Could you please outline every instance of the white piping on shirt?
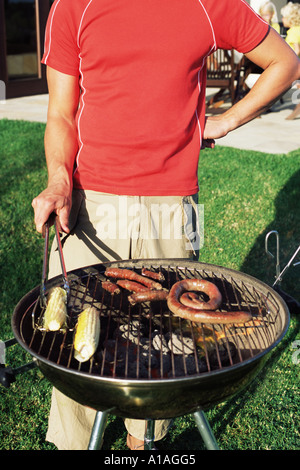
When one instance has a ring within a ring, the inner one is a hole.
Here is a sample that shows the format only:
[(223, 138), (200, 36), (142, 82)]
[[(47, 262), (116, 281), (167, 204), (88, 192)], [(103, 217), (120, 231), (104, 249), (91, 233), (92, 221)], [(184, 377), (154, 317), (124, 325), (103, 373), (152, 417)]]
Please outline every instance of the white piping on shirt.
[(257, 13), (256, 13), (254, 9), (244, 0), (240, 0), (242, 3), (246, 5), (249, 9), (253, 11), (256, 16), (264, 23), (269, 24)]
[[(201, 0), (198, 0), (198, 1), (202, 7), (206, 15), (211, 28), (212, 36), (213, 34), (213, 45), (207, 54), (203, 59), (201, 67), (198, 72), (198, 79), (199, 97), (201, 93), (201, 91), (200, 74), (202, 70), (205, 63), (206, 58), (213, 52), (216, 50), (216, 42), (215, 35), (212, 23), (208, 14)], [(197, 107), (196, 108), (195, 113), (198, 127), (199, 131), (200, 147), (201, 149), (202, 143), (202, 131), (200, 122), (198, 114)]]
[(212, 23), (211, 22), (210, 18), (201, 0), (198, 0), (198, 1), (201, 5), (206, 15), (211, 28), (212, 33), (213, 37), (214, 44), (210, 51), (209, 50), (208, 56), (212, 51), (214, 49), (216, 49), (216, 42), (215, 35)]
[[(200, 147), (201, 149), (202, 143), (202, 131), (198, 114), (197, 108), (196, 106), (195, 115), (196, 113), (196, 118), (199, 131), (199, 135)], [(203, 58), (203, 62), (201, 67), (198, 72), (198, 79), (199, 97), (201, 93), (200, 75), (201, 72), (204, 65), (205, 58), (204, 60)], [(198, 103), (197, 104), (198, 106)]]
[[(83, 83), (84, 83), (83, 75), (81, 66), (82, 62), (82, 57), (80, 53), (79, 55), (79, 60), (80, 58), (79, 66), (79, 70), (81, 77), (81, 87), (83, 91), (81, 95), (81, 109), (78, 117), (77, 124), (78, 134), (78, 138), (80, 143), (80, 147), (77, 153), (76, 160), (76, 166), (73, 175), (75, 174), (78, 169), (79, 165), (79, 157), (82, 150), (84, 144), (81, 135), (80, 123), (82, 114), (85, 106), (84, 98), (86, 91), (86, 90)], [(90, 0), (88, 4), (83, 12), (80, 22), (78, 30), (77, 39), (77, 44), (78, 48), (80, 48), (79, 39), (82, 25), (84, 17), (86, 13), (86, 12), (93, 0)]]
[[(54, 15), (56, 11), (56, 9), (59, 4), (61, 0), (58, 0), (58, 1), (55, 6), (53, 10), (50, 22), (49, 35), (49, 40), (48, 51), (45, 57), (45, 64), (47, 63), (48, 57), (50, 53), (51, 45), (52, 31), (52, 27)], [(45, 44), (46, 42), (46, 36), (45, 38)], [(46, 43), (45, 45), (45, 50), (46, 48)]]
[(86, 12), (93, 0), (90, 0), (85, 9), (83, 12), (80, 22), (78, 30), (77, 39), (77, 44), (78, 48), (80, 47), (79, 40), (79, 38), (81, 30), (83, 20)]

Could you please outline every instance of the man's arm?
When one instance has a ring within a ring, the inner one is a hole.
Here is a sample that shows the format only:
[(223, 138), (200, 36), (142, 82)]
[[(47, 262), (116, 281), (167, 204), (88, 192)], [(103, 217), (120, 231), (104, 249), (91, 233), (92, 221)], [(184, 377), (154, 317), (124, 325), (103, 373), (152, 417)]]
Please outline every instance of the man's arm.
[(294, 81), (300, 78), (300, 61), (294, 52), (278, 34), (271, 27), (269, 32), (265, 39), (254, 49), (245, 55), (248, 59), (259, 66), (264, 70), (257, 82), (246, 96), (221, 115), (211, 116), (207, 118), (203, 136), (203, 140), (217, 139), (223, 137), (233, 130), (248, 122), (258, 116), (272, 105), (284, 92), (288, 90)]
[(49, 101), (46, 130), (45, 133), (45, 150), (48, 173), (48, 181), (47, 188), (32, 201), (32, 205), (34, 209), (36, 228), (38, 232), (42, 232), (43, 226), (53, 211), (58, 215), (62, 230), (68, 233), (68, 220), (71, 207), (72, 183), (72, 177), (74, 162), (78, 147), (77, 132), (75, 122), (76, 112), (78, 108), (79, 94), (79, 88), (78, 77), (67, 75), (59, 72), (51, 68), (47, 67), (47, 77), (49, 93)]

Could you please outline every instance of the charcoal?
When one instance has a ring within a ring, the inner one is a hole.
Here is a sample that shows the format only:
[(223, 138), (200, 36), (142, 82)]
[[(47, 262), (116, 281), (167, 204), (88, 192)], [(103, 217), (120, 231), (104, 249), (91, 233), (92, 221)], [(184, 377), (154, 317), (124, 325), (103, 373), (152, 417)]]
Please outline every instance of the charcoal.
[(151, 368), (156, 368), (159, 366), (158, 355), (157, 357), (157, 352), (151, 348), (150, 350), (150, 344), (149, 340), (142, 339), (139, 350), (140, 362), (144, 364), (147, 368), (150, 365)]
[(168, 344), (169, 349), (176, 355), (188, 354), (192, 354), (194, 351), (194, 343), (192, 339), (188, 337), (183, 336), (179, 333), (174, 332), (176, 333), (172, 333), (169, 341)]
[[(112, 335), (114, 339), (107, 339), (104, 344), (105, 348), (100, 354), (105, 366), (105, 372), (113, 367), (114, 362), (116, 361), (114, 372), (110, 372), (115, 376), (132, 378), (169, 377), (181, 377), (187, 375), (191, 375), (207, 371), (207, 363), (203, 355), (203, 350), (201, 356), (199, 347), (195, 345), (194, 340), (180, 329), (173, 331), (165, 331), (161, 328), (156, 328), (154, 324), (150, 325), (136, 320), (131, 320), (130, 322), (119, 324)], [(211, 367), (214, 369), (219, 367), (219, 362), (226, 367), (229, 359), (227, 347), (229, 347), (232, 358), (236, 352), (233, 344), (227, 342), (225, 347), (221, 342), (218, 346), (218, 352), (214, 349), (208, 351), (208, 359)]]
[(162, 351), (163, 354), (168, 354), (169, 350), (170, 351), (168, 346), (166, 338), (158, 332), (154, 332), (152, 339), (152, 344), (154, 349), (158, 351)]
[[(207, 367), (205, 361), (201, 359), (196, 359), (194, 355), (191, 354), (186, 356), (178, 355), (174, 356), (174, 367), (175, 377), (178, 377), (186, 375), (191, 375), (195, 374), (199, 372), (203, 372), (207, 371)], [(170, 370), (168, 376), (171, 377), (173, 376), (173, 370)]]
[(142, 325), (139, 321), (135, 320), (133, 320), (128, 324), (124, 324), (119, 326), (119, 332), (116, 334), (119, 334), (123, 339), (128, 340), (135, 344), (138, 344), (141, 336), (143, 333), (143, 329)]
[(161, 359), (161, 363), (159, 367), (163, 366), (162, 367), (162, 374), (163, 376), (167, 374), (170, 370), (172, 365), (171, 358), (170, 354), (163, 354)]
[[(209, 359), (213, 368), (219, 368), (219, 360), (222, 366), (229, 366), (231, 363), (230, 358), (234, 359), (235, 356), (237, 351), (236, 347), (233, 342), (228, 342), (228, 344), (223, 344), (218, 346), (218, 353), (216, 349), (210, 352), (209, 355)], [(230, 357), (229, 355), (230, 352)]]
[(141, 362), (139, 363), (138, 372), (137, 369), (137, 362), (130, 362), (132, 363), (128, 364), (128, 377), (133, 378), (148, 378), (148, 367), (144, 364)]

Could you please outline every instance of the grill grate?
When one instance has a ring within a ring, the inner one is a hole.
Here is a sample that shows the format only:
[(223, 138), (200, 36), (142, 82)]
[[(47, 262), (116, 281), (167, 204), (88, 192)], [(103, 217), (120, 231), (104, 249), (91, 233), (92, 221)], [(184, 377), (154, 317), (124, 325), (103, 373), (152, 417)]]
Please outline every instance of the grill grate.
[[(132, 305), (127, 300), (128, 293), (124, 291), (113, 296), (101, 288), (101, 281), (105, 279), (103, 266), (93, 267), (69, 276), (70, 290), (68, 327), (65, 331), (55, 332), (45, 332), (41, 328), (44, 311), (37, 299), (23, 314), (20, 327), (22, 339), (34, 353), (60, 366), (76, 371), (98, 376), (122, 379), (143, 379), (154, 380), (192, 376), (221, 369), (235, 365), (254, 357), (268, 348), (274, 342), (283, 328), (279, 305), (271, 290), (263, 293), (254, 284), (246, 283), (235, 275), (225, 275), (221, 272), (203, 269), (175, 266), (151, 266), (151, 269), (162, 272), (165, 278), (163, 285), (168, 289), (177, 281), (187, 278), (201, 278), (210, 280), (218, 286), (223, 296), (222, 310), (246, 310), (251, 312), (253, 319), (247, 326), (194, 324), (190, 321), (174, 317), (164, 301)], [(84, 308), (93, 305), (99, 309), (101, 331), (99, 345), (96, 353), (88, 362), (80, 363), (74, 359), (73, 342), (77, 317)], [(132, 267), (140, 274), (143, 265)]]

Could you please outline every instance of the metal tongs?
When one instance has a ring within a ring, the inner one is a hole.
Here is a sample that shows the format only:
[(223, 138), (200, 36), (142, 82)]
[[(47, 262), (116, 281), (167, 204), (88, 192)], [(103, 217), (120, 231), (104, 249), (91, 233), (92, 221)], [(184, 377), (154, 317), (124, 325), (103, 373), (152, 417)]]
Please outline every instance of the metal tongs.
[(70, 293), (70, 288), (68, 279), (63, 255), (60, 235), (61, 229), (58, 218), (57, 214), (51, 214), (48, 220), (45, 224), (43, 228), (43, 236), (45, 240), (44, 247), (43, 268), (42, 273), (42, 277), (40, 289), (40, 299), (41, 307), (47, 307), (46, 289), (47, 273), (48, 262), (49, 240), (49, 229), (50, 225), (54, 222), (55, 232), (60, 260), (62, 271), (62, 275), (64, 283), (63, 287), (67, 293), (68, 298)]
[(279, 286), (282, 280), (283, 276), (292, 264), (295, 266), (300, 265), (300, 261), (295, 263), (293, 263), (296, 257), (300, 250), (300, 244), (286, 265), (283, 270), (281, 270), (280, 265), (280, 256), (279, 239), (279, 235), (277, 231), (275, 230), (271, 230), (273, 231), (268, 232), (265, 238), (265, 250), (268, 255), (274, 258), (275, 256), (269, 251), (268, 247), (268, 243), (269, 237), (273, 234), (275, 234), (276, 238), (276, 274), (275, 281), (272, 286), (273, 288), (277, 283)]

